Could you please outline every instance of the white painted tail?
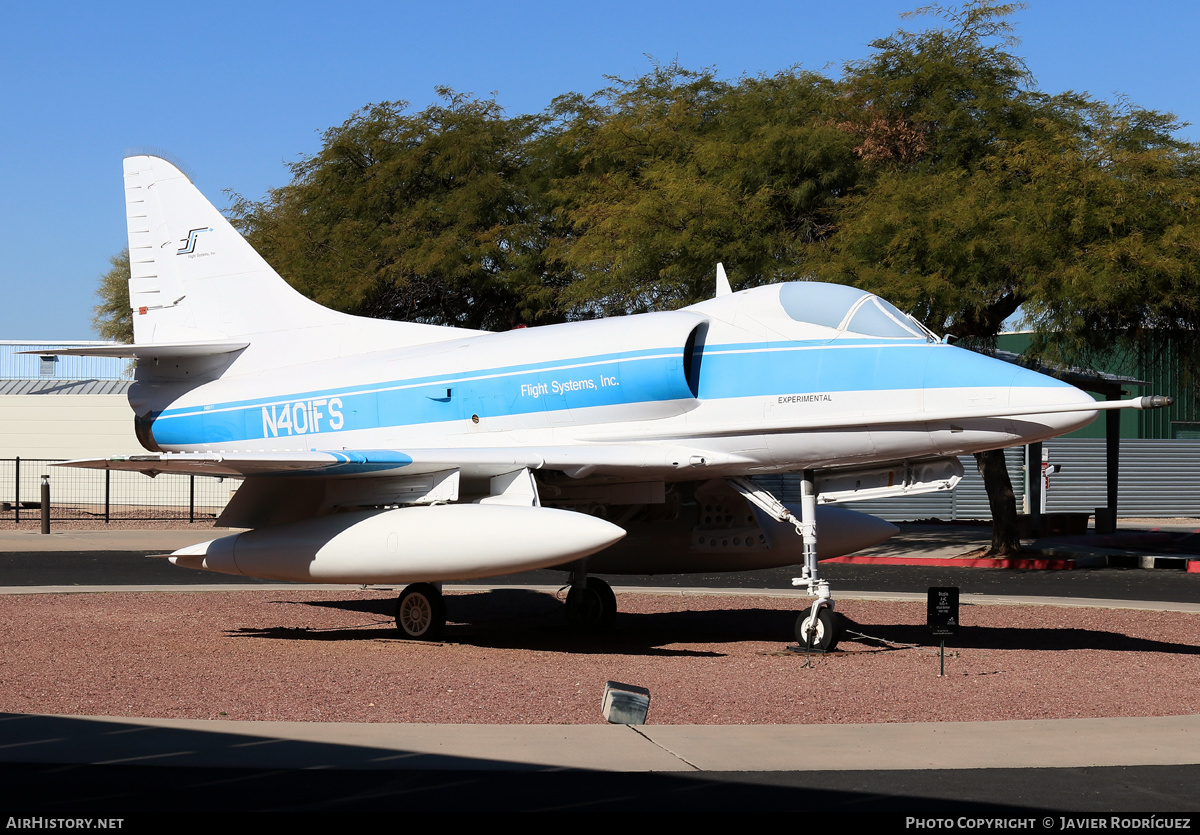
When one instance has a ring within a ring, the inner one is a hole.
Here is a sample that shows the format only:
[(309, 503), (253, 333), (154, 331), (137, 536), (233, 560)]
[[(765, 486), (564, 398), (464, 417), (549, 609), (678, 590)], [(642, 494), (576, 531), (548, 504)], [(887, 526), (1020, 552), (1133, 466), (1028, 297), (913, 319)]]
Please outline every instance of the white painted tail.
[(175, 165), (157, 156), (143, 155), (125, 158), (124, 169), (131, 276), (129, 286), (136, 345), (244, 340), (252, 344), (268, 342), (279, 349), (302, 334), (307, 342), (318, 336), (347, 354), (352, 342), (355, 351), (442, 341), (476, 333), (461, 329), (366, 319), (329, 310), (306, 298), (285, 282)]

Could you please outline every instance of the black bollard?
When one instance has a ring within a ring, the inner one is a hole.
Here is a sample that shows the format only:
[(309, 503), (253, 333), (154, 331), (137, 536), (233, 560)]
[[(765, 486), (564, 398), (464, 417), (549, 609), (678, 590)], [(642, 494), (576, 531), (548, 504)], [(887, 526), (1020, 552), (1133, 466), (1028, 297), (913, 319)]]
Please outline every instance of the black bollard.
[(50, 534), (50, 493), (49, 476), (44, 474), (41, 477), (41, 534)]

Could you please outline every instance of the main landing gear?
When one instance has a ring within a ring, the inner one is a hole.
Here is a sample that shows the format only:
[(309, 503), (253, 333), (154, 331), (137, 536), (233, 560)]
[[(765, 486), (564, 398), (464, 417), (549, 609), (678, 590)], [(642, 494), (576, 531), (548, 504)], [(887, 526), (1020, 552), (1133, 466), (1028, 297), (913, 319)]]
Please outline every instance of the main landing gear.
[[(416, 583), (406, 587), (398, 597), (395, 614), (396, 625), (403, 637), (414, 640), (437, 641), (443, 636), (446, 622), (446, 605), (440, 589), (432, 583)], [(613, 627), (617, 609), (616, 597), (610, 585), (599, 577), (590, 577), (580, 568), (572, 572), (571, 586), (567, 594), (565, 609), (568, 622), (582, 631), (600, 631)]]
[(800, 578), (793, 578), (793, 586), (807, 586), (808, 593), (816, 598), (812, 605), (801, 613), (796, 622), (795, 635), (802, 650), (828, 652), (835, 649), (842, 630), (841, 619), (835, 612), (828, 581), (818, 579), (816, 507), (816, 491), (813, 471), (805, 470), (802, 477), (801, 492), (801, 518), (797, 519), (791, 511), (770, 493), (747, 479), (736, 477), (729, 478), (728, 482), (749, 501), (779, 522), (791, 522), (803, 539), (803, 566)]
[(565, 603), (565, 609), (568, 622), (575, 628), (586, 631), (600, 631), (613, 627), (617, 610), (616, 597), (609, 584), (597, 577), (587, 577), (585, 565), (579, 564), (572, 570), (569, 589)]
[(434, 641), (440, 640), (445, 628), (446, 618), (446, 609), (444, 599), (438, 587), (430, 583), (416, 583), (406, 587), (398, 597), (395, 618), (397, 627), (405, 638), (417, 640)]

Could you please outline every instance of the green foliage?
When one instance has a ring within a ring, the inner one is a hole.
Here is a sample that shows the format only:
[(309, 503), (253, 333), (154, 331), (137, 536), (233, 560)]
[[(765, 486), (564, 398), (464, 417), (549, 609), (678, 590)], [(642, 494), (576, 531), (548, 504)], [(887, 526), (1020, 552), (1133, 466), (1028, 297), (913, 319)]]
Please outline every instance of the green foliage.
[(934, 9), (952, 22), (949, 29), (914, 34), (903, 32), (875, 44), (875, 56), (848, 69), (848, 98), (858, 107), (843, 124), (861, 140), (857, 151), (867, 167), (862, 188), (838, 202), (832, 217), (838, 232), (808, 261), (816, 275), (873, 290), (920, 315), (933, 328), (984, 342), (994, 337), (1004, 320), (1020, 308), (1040, 334), (1034, 349), (1052, 361), (1083, 364), (1122, 341), (1128, 345), (1189, 346), (1181, 361), (1200, 368), (1200, 348), (1193, 347), (1200, 294), (1200, 264), (1197, 260), (1198, 147), (1174, 140), (1175, 119), (1121, 102), (1113, 106), (1070, 93), (1052, 97), (1027, 89), (1029, 79), (1020, 60), (1004, 50), (1013, 45), (1005, 19), (1013, 7), (976, 1), (953, 13)]
[[(873, 53), (868, 59), (848, 65), (844, 81), (849, 99), (857, 107), (856, 121), (867, 155), (925, 167), (947, 166), (970, 169), (993, 142), (1027, 128), (1040, 95), (1027, 91), (1033, 80), (1023, 62), (1007, 50), (1018, 44), (1007, 18), (1023, 4), (976, 0), (957, 7), (926, 6), (904, 17), (930, 15), (942, 18), (949, 25), (917, 32), (902, 30), (872, 43)], [(894, 142), (908, 131), (916, 134), (905, 141)]]
[[(911, 310), (932, 326), (986, 345), (1018, 308), (1038, 331), (1033, 351), (1054, 362), (1083, 365), (1118, 348), (1174, 353), (1172, 360), (1193, 373), (1200, 367), (1200, 346), (1195, 338), (1200, 304), (1197, 147), (1174, 140), (1175, 119), (1123, 103), (1113, 106), (1070, 93), (1052, 97), (1035, 91), (1022, 62), (1007, 50), (1015, 45), (1006, 18), (1016, 7), (977, 0), (955, 10), (927, 7), (950, 25), (916, 34), (903, 31), (873, 44), (875, 55), (849, 67), (844, 82), (849, 108), (841, 125), (860, 140), (856, 150), (865, 167), (861, 188), (837, 202), (831, 217), (837, 232), (807, 254), (816, 275), (870, 289)], [(1014, 504), (1001, 452), (977, 453), (994, 514), (992, 554), (1018, 552)]]
[(714, 265), (723, 260), (742, 286), (801, 277), (799, 251), (829, 232), (822, 212), (854, 183), (858, 168), (851, 137), (835, 127), (828, 113), (838, 93), (829, 79), (796, 71), (729, 84), (717, 81), (711, 71), (692, 72), (671, 64), (633, 80), (620, 80), (589, 98), (574, 96), (557, 100), (551, 113), (560, 126), (547, 145), (560, 157), (549, 197), (564, 219), (550, 245), (554, 256), (572, 270), (574, 281), (563, 291), (562, 304), (578, 312), (619, 313), (678, 307), (707, 298), (712, 293)]
[(572, 270), (574, 281), (566, 291), (565, 305), (585, 311), (630, 312), (677, 307), (691, 299), (704, 276), (710, 272), (724, 241), (715, 226), (727, 224), (740, 208), (715, 190), (710, 175), (711, 166), (723, 164), (715, 148), (702, 155), (698, 147), (715, 132), (716, 104), (727, 88), (708, 73), (685, 72), (672, 64), (633, 81), (621, 81), (589, 98), (557, 99), (551, 112), (561, 126), (546, 147), (564, 158), (554, 167), (561, 174), (551, 182), (551, 197), (563, 220), (551, 245), (553, 255)]
[(126, 248), (110, 258), (111, 267), (101, 278), (96, 294), (99, 300), (93, 309), (92, 325), (102, 339), (128, 343), (133, 343), (133, 331), (132, 310), (130, 306), (128, 284), (130, 277), (130, 264), (128, 248)]
[(505, 119), (496, 103), (440, 90), (444, 102), (411, 115), (403, 102), (386, 102), (359, 110), (344, 125), (326, 131), (322, 151), (293, 165), (293, 183), (271, 192), (265, 202), (252, 202), (236, 196), (231, 210), (236, 223), (270, 263), (300, 291), (326, 306), (363, 315), (474, 327), (506, 328), (522, 322), (537, 323), (556, 316), (543, 284), (552, 281), (543, 266), (536, 196), (529, 191), (528, 141), (540, 125), (536, 117)]
[(1150, 351), (1151, 355), (1173, 354), (1172, 360), (1191, 373), (1200, 368), (1200, 346), (1195, 339), (1200, 307), (1200, 148), (1173, 140), (1174, 118), (1124, 105), (1093, 104), (1088, 109), (1085, 131), (1058, 135), (1055, 145), (1024, 143), (1016, 147), (1012, 174), (1029, 184), (1023, 189), (1027, 204), (1040, 206), (1040, 245), (1051, 265), (1029, 282), (1024, 301), (1027, 320), (1036, 328), (1035, 349), (1061, 361), (1086, 362), (1117, 349)]
[(873, 43), (874, 55), (848, 67), (844, 83), (850, 107), (842, 126), (861, 140), (856, 150), (867, 168), (865, 187), (840, 201), (833, 215), (839, 232), (828, 248), (810, 254), (812, 269), (819, 276), (868, 288), (911, 310), (936, 330), (953, 330), (959, 337), (990, 338), (1023, 301), (1019, 284), (1033, 264), (1002, 176), (995, 179), (995, 156), (1011, 143), (1038, 136), (1049, 121), (1072, 112), (1073, 98), (1051, 99), (1026, 89), (1030, 80), (1021, 60), (1005, 50), (1015, 44), (1006, 17), (1017, 7), (975, 1), (955, 10), (929, 6), (912, 14), (935, 14), (950, 25), (917, 33), (902, 31)]
[(835, 199), (851, 190), (862, 166), (854, 153), (856, 138), (837, 126), (832, 116), (840, 93), (834, 81), (796, 70), (731, 84), (718, 81), (711, 72), (692, 72), (671, 64), (589, 95), (562, 95), (542, 116), (505, 119), (497, 104), (441, 91), (444, 103), (412, 115), (401, 102), (368, 107), (325, 134), (322, 151), (292, 166), (294, 181), (258, 203), (234, 196), (233, 218), (260, 252), (301, 292), (330, 307), (366, 315), (490, 328), (676, 307), (704, 299), (712, 293), (714, 265), (723, 259), (741, 286), (803, 277), (802, 250), (831, 231), (826, 216)]

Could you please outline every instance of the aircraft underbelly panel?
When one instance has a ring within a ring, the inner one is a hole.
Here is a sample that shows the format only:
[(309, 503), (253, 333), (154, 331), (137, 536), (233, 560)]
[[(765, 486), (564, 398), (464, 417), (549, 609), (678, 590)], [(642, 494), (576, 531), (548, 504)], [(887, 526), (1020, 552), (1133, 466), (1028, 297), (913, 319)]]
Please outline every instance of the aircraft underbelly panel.
[(875, 460), (875, 452), (870, 433), (861, 431), (838, 431), (834, 430), (769, 435), (767, 441), (771, 455), (776, 465), (783, 466), (799, 463), (805, 468), (810, 468), (845, 465), (858, 462)]
[[(797, 564), (803, 561), (803, 542), (793, 525), (774, 521), (750, 510), (739, 497), (740, 510), (751, 517), (751, 523), (745, 527), (741, 518), (732, 520), (730, 529), (722, 531), (706, 526), (700, 505), (685, 505), (677, 519), (627, 524), (629, 535), (622, 541), (588, 558), (589, 571), (604, 574), (644, 574), (737, 571), (755, 570)], [(883, 542), (897, 531), (896, 527), (876, 517), (842, 508), (823, 506), (817, 509), (819, 558), (824, 559), (844, 555)]]

